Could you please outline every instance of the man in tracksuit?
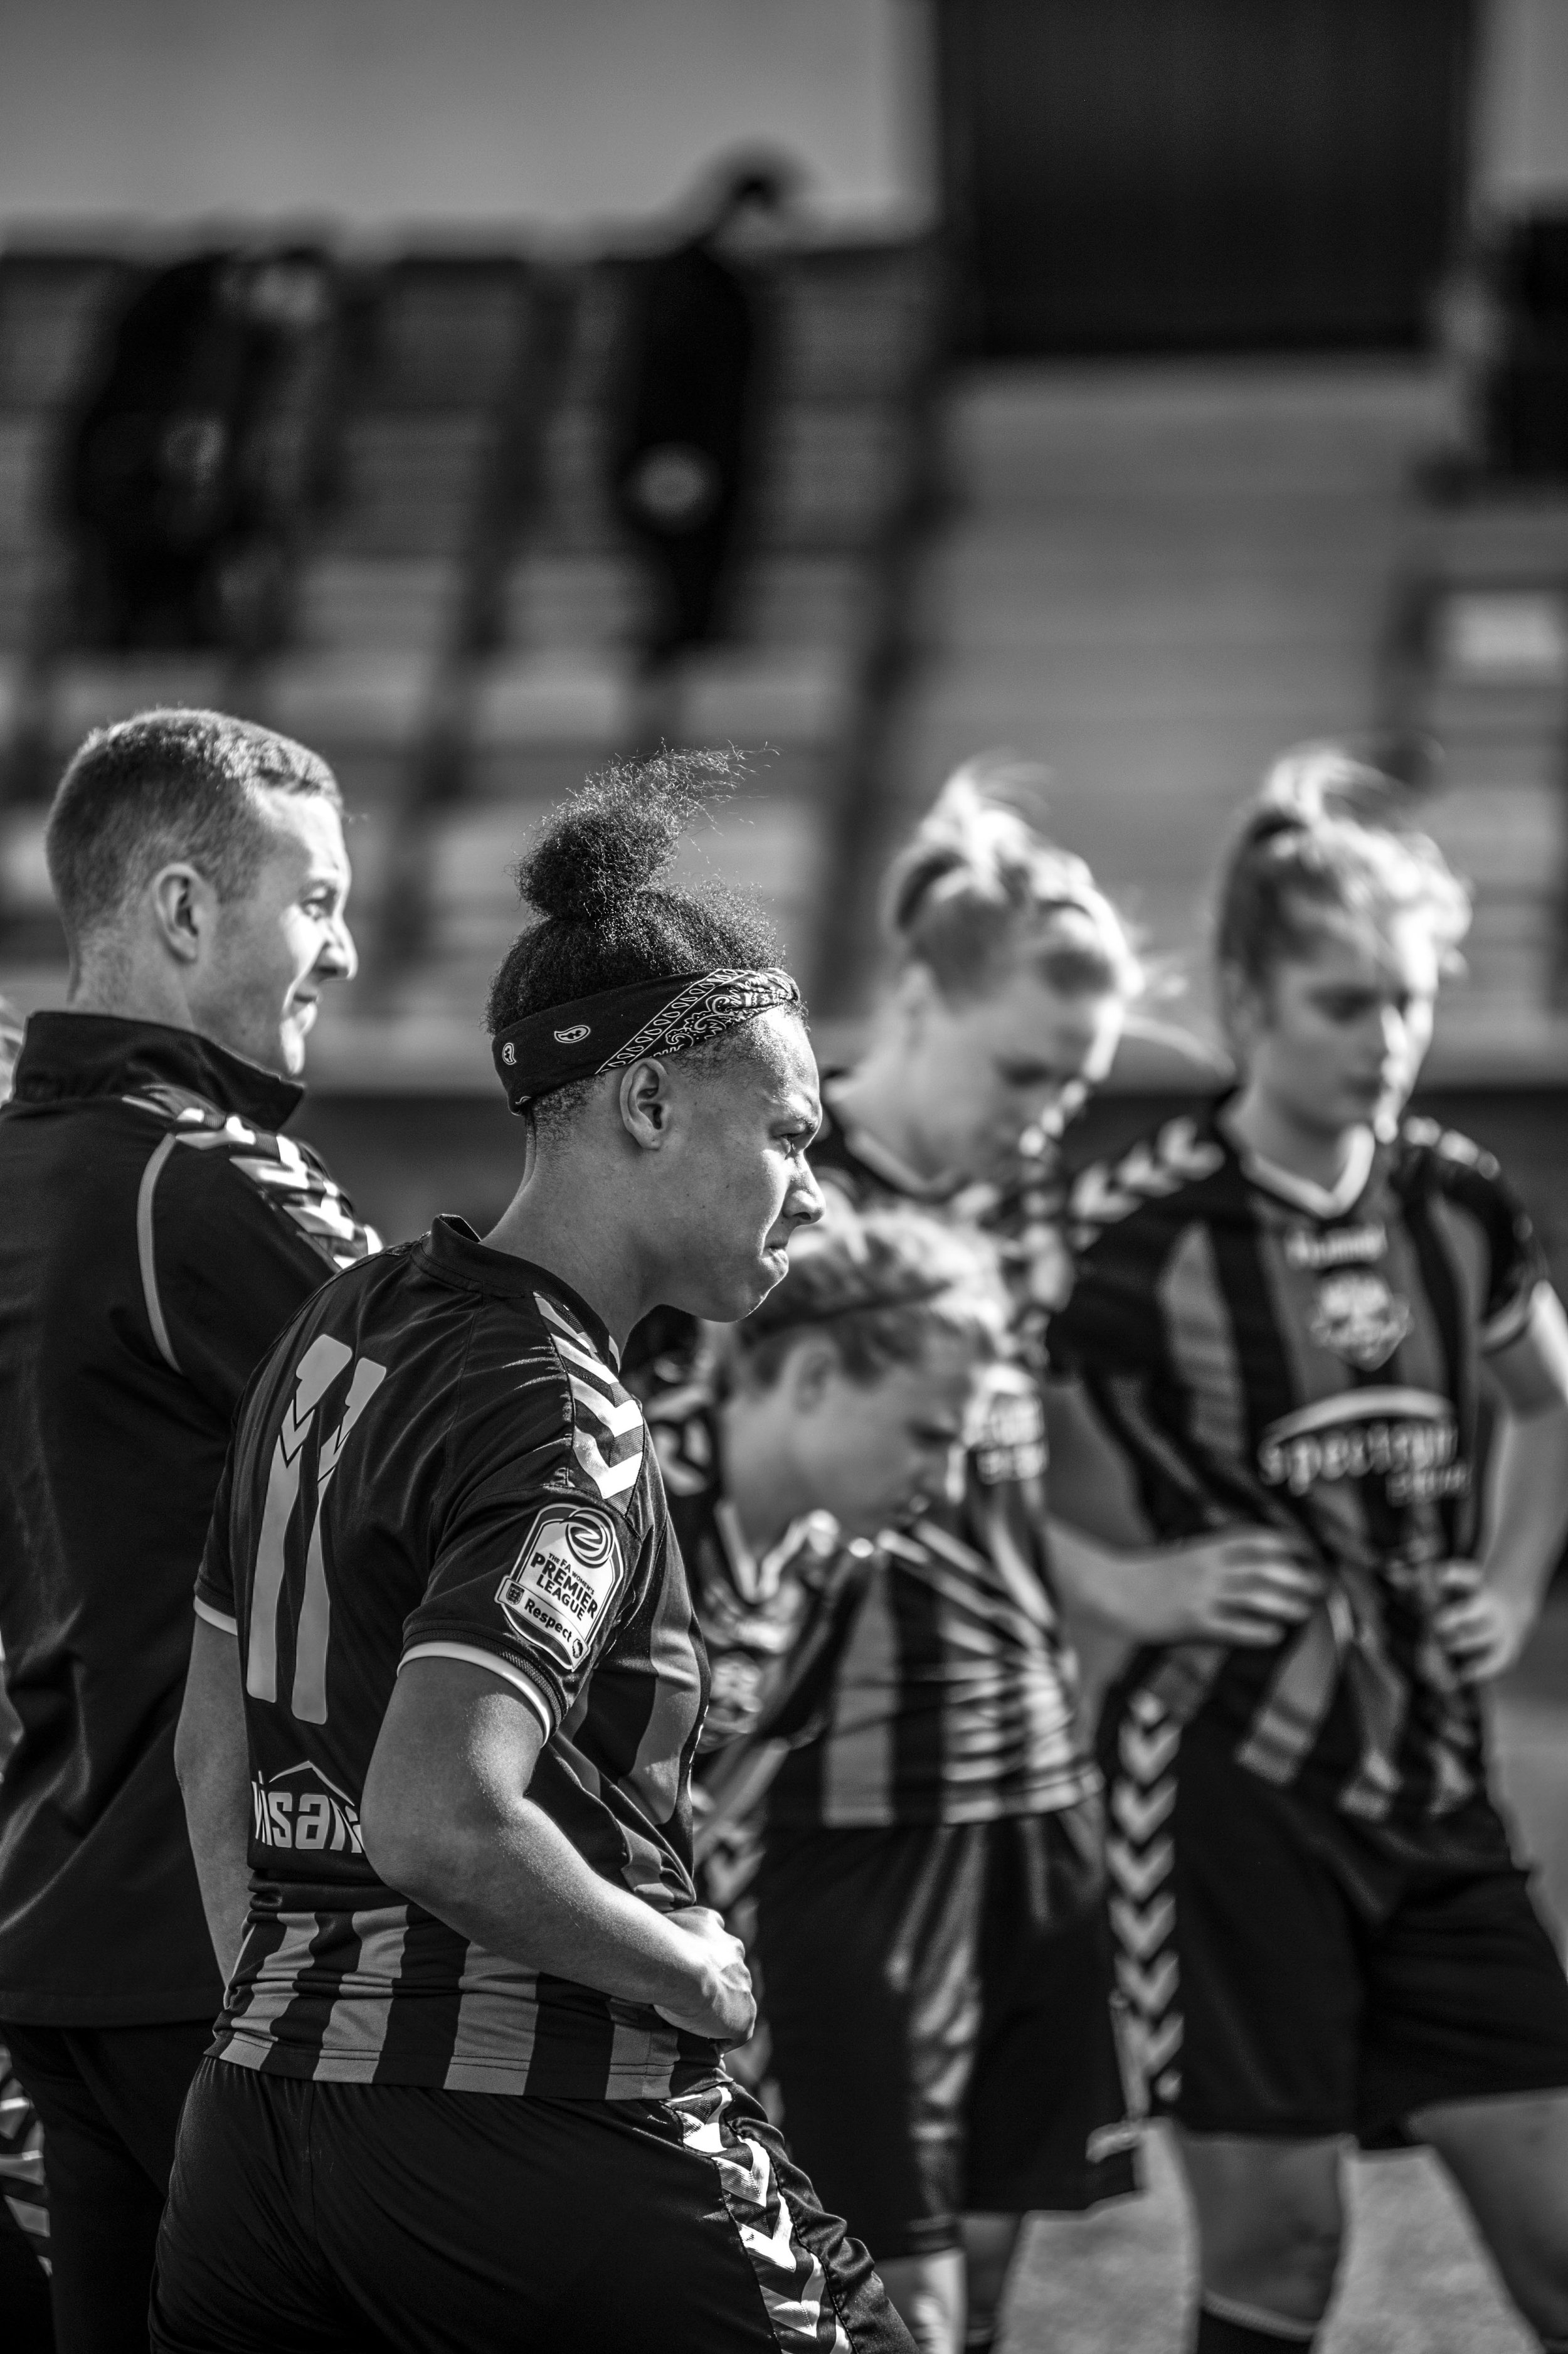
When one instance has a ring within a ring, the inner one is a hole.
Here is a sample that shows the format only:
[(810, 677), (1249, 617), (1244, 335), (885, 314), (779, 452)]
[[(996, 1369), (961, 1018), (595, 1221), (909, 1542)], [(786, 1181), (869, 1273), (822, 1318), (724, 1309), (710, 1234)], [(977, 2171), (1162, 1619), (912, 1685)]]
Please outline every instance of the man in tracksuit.
[(49, 2194), (55, 2326), (60, 2354), (143, 2345), (154, 2248), (180, 2109), (222, 1995), (174, 1778), (173, 1744), (191, 1642), (189, 1601), (238, 1398), (275, 1335), (320, 1284), (376, 1245), (319, 1161), (284, 1135), (322, 983), (354, 972), (341, 801), (329, 769), (304, 748), (221, 714), (152, 711), (90, 737), (68, 769), (48, 819), (49, 866), (72, 957), (69, 1010), (33, 1016), (0, 1124), (0, 1626), (7, 1693), (22, 1729), (0, 1785), (0, 2038), (43, 2122)]

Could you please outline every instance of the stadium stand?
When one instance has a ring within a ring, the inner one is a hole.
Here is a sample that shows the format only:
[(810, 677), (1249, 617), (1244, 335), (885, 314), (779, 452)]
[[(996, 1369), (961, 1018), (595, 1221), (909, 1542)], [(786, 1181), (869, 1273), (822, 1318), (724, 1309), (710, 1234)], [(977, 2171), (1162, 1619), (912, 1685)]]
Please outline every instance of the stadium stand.
[(758, 279), (762, 385), (753, 488), (719, 632), (650, 677), (651, 587), (616, 515), (609, 474), (630, 253), (564, 263), (512, 250), (409, 250), (374, 264), (313, 250), (238, 252), (251, 306), (277, 327), (247, 462), (259, 482), (249, 542), (229, 564), (223, 644), (113, 650), (97, 642), (74, 572), (64, 486), (71, 435), (103, 373), (116, 320), (154, 273), (146, 251), (31, 248), (0, 254), (0, 978), (25, 1006), (58, 997), (62, 957), (40, 852), (43, 807), (61, 761), (87, 727), (156, 701), (228, 704), (304, 737), (334, 760), (351, 811), (363, 977), (317, 1048), (325, 1083), (468, 1088), (486, 1079), (476, 1008), (516, 917), (509, 869), (539, 811), (602, 760), (660, 738), (754, 751), (753, 786), (716, 817), (691, 864), (762, 889), (817, 1003), (835, 1011), (862, 993), (871, 943), (866, 882), (885, 846), (957, 757), (1006, 740), (1056, 767), (1058, 822), (1130, 901), (1159, 950), (1186, 950), (1192, 971), (1202, 884), (1229, 812), (1283, 740), (1377, 727), (1439, 740), (1446, 757), (1425, 813), (1479, 891), (1468, 988), (1453, 998), (1439, 1057), (1446, 1075), (1545, 1076), (1560, 1053), (1568, 654), (1568, 497), (1483, 430), (1498, 398), (1469, 384), (1476, 444), (1467, 475), (1413, 462), (1436, 438), (1442, 406), (1428, 371), (1406, 365), (1017, 370), (957, 393), (950, 448), (964, 500), (952, 530), (933, 534), (944, 316), (938, 249), (921, 241), (796, 248)]
[(1550, 211), (1502, 217), (1483, 228), (1446, 308), (1450, 433), (1417, 473), (1397, 567), (1382, 690), (1385, 725), (1439, 751), (1424, 813), (1446, 850), (1476, 885), (1476, 917), (1466, 950), (1470, 986), (1455, 993), (1445, 1019), (1446, 1052), (1488, 1070), (1493, 1079), (1558, 1076), (1568, 1041), (1563, 926), (1568, 882), (1568, 215)]
[(1522, 503), (1493, 491), (1456, 504), (1438, 503), (1415, 516), (1403, 559), (1399, 631), (1388, 664), (1387, 716), (1391, 724), (1441, 748), (1433, 790), (1421, 804), (1425, 820), (1476, 890), (1475, 917), (1465, 952), (1469, 986), (1454, 993), (1446, 1016), (1447, 1050), (1486, 1059), (1498, 1077), (1548, 1075), (1559, 1068), (1568, 1033), (1562, 1008), (1563, 894), (1568, 879), (1568, 501)]
[(0, 725), (8, 749), (0, 828), (0, 966), (25, 1004), (58, 995), (60, 960), (39, 846), (43, 807), (59, 763), (87, 727), (156, 701), (228, 704), (310, 740), (334, 762), (350, 811), (364, 976), (323, 1058), (363, 1078), (464, 1087), (485, 1074), (475, 1009), (516, 919), (509, 869), (539, 811), (602, 760), (660, 737), (757, 751), (756, 788), (716, 820), (701, 863), (768, 897), (807, 981), (826, 972), (842, 859), (896, 655), (904, 602), (896, 591), (929, 483), (941, 314), (937, 253), (928, 242), (792, 250), (758, 285), (764, 358), (754, 487), (721, 632), (651, 688), (642, 670), (650, 592), (609, 498), (609, 446), (629, 260), (612, 254), (567, 267), (506, 251), (410, 251), (373, 267), (302, 254), (273, 257), (293, 291), (251, 462), (265, 477), (261, 525), (234, 572), (223, 645), (111, 652), (95, 645), (69, 598), (70, 557), (59, 485), (73, 420), (90, 399), (118, 313), (149, 273), (127, 256), (0, 257)]

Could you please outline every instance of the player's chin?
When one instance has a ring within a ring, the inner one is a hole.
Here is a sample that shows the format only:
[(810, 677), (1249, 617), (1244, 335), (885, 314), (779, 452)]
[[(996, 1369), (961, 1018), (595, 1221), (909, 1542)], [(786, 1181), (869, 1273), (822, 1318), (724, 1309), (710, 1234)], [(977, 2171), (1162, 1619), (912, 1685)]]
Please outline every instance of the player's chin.
[(313, 1000), (290, 1004), (280, 1026), (280, 1045), (284, 1066), (291, 1075), (299, 1073), (305, 1066), (308, 1038), (316, 1020), (317, 1006)]
[(787, 1244), (783, 1242), (770, 1242), (764, 1246), (747, 1273), (747, 1287), (750, 1296), (746, 1312), (761, 1304), (789, 1272), (789, 1261)]
[(727, 1323), (741, 1320), (761, 1305), (788, 1270), (788, 1256), (781, 1250), (766, 1252), (740, 1266), (705, 1268), (700, 1281), (678, 1305), (708, 1322)]

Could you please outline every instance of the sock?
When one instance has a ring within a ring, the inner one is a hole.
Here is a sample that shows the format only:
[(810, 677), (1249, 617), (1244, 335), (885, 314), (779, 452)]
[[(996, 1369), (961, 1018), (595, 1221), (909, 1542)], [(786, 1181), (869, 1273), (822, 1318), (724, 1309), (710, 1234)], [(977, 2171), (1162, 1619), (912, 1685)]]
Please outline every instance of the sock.
[(1199, 2309), (1194, 2354), (1308, 2354), (1317, 2339), (1316, 2327), (1205, 2295)]

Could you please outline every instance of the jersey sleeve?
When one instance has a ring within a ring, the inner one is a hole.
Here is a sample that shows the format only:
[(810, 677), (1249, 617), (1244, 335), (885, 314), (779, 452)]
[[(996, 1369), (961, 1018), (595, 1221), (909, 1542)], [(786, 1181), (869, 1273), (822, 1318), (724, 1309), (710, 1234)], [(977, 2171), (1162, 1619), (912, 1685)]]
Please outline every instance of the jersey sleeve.
[[(304, 1301), (349, 1259), (334, 1251), (331, 1235), (302, 1223), (296, 1213), (321, 1186), (290, 1185), (291, 1162), (260, 1148), (248, 1154), (174, 1138), (161, 1164), (155, 1151), (143, 1182), (138, 1228), (144, 1301), (154, 1343), (167, 1363), (185, 1377), (212, 1408), (227, 1421), (267, 1351)], [(362, 1257), (371, 1240), (334, 1190), (336, 1199), (321, 1198), (349, 1232), (335, 1238), (342, 1248)], [(313, 1167), (295, 1152), (302, 1172)]]
[(1484, 1250), (1484, 1269), (1478, 1339), (1484, 1353), (1494, 1353), (1520, 1337), (1529, 1323), (1537, 1290), (1546, 1278), (1544, 1256), (1526, 1209), (1502, 1173), (1496, 1158), (1460, 1135), (1444, 1133), (1436, 1147), (1439, 1179), (1444, 1193), (1478, 1228)]
[(238, 1612), (231, 1547), (231, 1513), (234, 1457), (231, 1446), (219, 1482), (196, 1587), (194, 1606), (196, 1616), (220, 1630), (238, 1635)]
[(624, 1517), (580, 1468), (564, 1384), (535, 1376), (522, 1393), (493, 1401), (481, 1428), (469, 1427), (453, 1457), (482, 1467), (449, 1503), (424, 1599), (405, 1623), (402, 1662), (427, 1656), (469, 1659), (502, 1675), (536, 1710), (547, 1739), (571, 1709), (636, 1594), (641, 1549)]

